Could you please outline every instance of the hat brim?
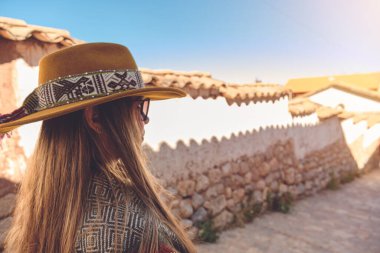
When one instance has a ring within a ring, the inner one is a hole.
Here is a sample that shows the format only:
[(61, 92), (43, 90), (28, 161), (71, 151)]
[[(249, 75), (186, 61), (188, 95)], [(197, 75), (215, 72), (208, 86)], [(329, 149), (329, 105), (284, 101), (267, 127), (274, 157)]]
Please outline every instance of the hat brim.
[(86, 107), (91, 106), (97, 105), (115, 100), (126, 97), (139, 96), (153, 100), (163, 100), (167, 99), (185, 97), (186, 93), (182, 90), (177, 88), (161, 87), (149, 87), (133, 90), (128, 90), (104, 96), (75, 102), (70, 104), (66, 104), (39, 111), (10, 122), (0, 124), (0, 133), (6, 133), (13, 130), (18, 127), (26, 124), (57, 117), (86, 108)]

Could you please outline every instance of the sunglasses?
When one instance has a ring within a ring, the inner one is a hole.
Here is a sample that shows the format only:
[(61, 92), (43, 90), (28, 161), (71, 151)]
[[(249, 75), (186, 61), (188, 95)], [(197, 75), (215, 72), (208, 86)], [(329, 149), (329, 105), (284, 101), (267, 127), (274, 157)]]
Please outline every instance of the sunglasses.
[(148, 113), (149, 111), (150, 99), (148, 98), (144, 98), (146, 99), (142, 99), (136, 100), (138, 104), (138, 108), (140, 109), (140, 113), (142, 117), (142, 119), (146, 125), (149, 121)]

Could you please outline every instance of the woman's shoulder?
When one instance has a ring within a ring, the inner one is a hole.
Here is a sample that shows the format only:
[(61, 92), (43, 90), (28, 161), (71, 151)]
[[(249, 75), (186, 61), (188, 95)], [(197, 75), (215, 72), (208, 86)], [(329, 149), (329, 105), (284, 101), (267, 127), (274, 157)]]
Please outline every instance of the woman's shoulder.
[[(81, 223), (78, 228), (75, 248), (77, 252), (107, 252), (115, 246), (115, 234), (122, 235), (122, 238), (117, 238), (117, 241), (122, 243), (123, 252), (137, 252), (141, 242), (145, 227), (147, 221), (152, 218), (143, 202), (138, 197), (136, 193), (129, 187), (120, 188), (114, 179), (109, 179), (103, 174), (95, 174), (92, 178), (89, 184), (85, 206), (86, 206)], [(180, 252), (184, 252), (183, 249), (176, 236), (167, 226), (157, 219), (156, 222), (160, 241), (165, 245), (171, 245)]]
[[(88, 189), (87, 196), (85, 203), (85, 209), (80, 223), (78, 227), (75, 247), (77, 252), (107, 252), (115, 246), (116, 240), (123, 243), (123, 248), (128, 249), (133, 249), (138, 247), (141, 241), (144, 226), (145, 208), (132, 191), (126, 187), (123, 191), (112, 179), (108, 179), (104, 174), (96, 174), (91, 178)], [(115, 238), (115, 234), (122, 235), (123, 238)]]
[(122, 188), (115, 178), (111, 177), (107, 177), (104, 173), (98, 172), (92, 176), (89, 183), (87, 192), (87, 196), (86, 201), (92, 203), (90, 202), (97, 201), (103, 203), (111, 204), (131, 202), (131, 200), (133, 205), (135, 201), (135, 195), (131, 187), (124, 185)]

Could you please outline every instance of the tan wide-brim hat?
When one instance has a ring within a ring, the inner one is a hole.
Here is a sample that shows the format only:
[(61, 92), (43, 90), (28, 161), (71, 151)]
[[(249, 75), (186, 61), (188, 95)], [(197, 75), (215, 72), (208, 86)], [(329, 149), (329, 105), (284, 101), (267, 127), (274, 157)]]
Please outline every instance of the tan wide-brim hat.
[(185, 92), (177, 88), (161, 87), (145, 87), (143, 80), (135, 62), (128, 48), (122, 45), (110, 43), (88, 43), (74, 46), (57, 51), (42, 58), (39, 64), (39, 82), (38, 86), (24, 101), (22, 106), (11, 113), (0, 116), (0, 135), (8, 132), (22, 125), (59, 116), (82, 109), (86, 107), (100, 104), (125, 97), (138, 96), (155, 100), (160, 100), (187, 96)]

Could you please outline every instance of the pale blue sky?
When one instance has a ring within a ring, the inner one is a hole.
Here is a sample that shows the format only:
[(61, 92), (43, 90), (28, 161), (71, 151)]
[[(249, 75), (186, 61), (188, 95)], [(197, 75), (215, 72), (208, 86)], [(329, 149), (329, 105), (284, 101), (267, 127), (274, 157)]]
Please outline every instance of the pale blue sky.
[(0, 0), (0, 16), (22, 19), (31, 24), (67, 29), (73, 37), (89, 42), (104, 41), (120, 43), (130, 48), (139, 66), (147, 68), (189, 71), (197, 70), (211, 72), (215, 78), (231, 82), (249, 83), (258, 78), (266, 82), (285, 83), (289, 78), (311, 76), (380, 71), (380, 0), (374, 0), (237, 0), (199, 0), (185, 1), (181, 0), (99, 1), (92, 0), (30, 1)]

